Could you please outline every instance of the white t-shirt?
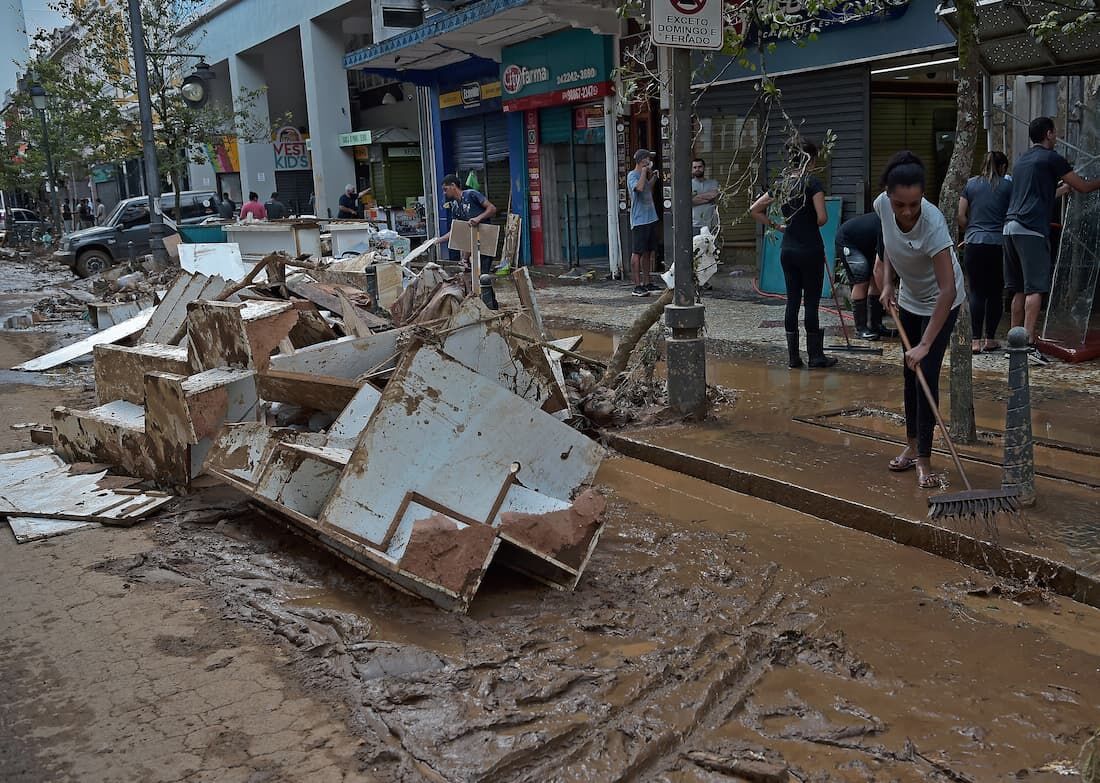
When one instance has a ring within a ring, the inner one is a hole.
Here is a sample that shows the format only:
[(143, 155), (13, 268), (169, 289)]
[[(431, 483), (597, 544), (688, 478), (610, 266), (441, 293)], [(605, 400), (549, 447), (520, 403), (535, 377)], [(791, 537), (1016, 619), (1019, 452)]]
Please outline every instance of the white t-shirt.
[(961, 305), (966, 299), (964, 279), (945, 218), (937, 208), (922, 198), (920, 217), (911, 231), (905, 233), (899, 228), (887, 195), (883, 193), (874, 201), (874, 210), (879, 215), (882, 225), (883, 245), (892, 265), (901, 279), (898, 297), (899, 306), (911, 313), (922, 316), (932, 316), (940, 290), (935, 275), (933, 257), (944, 249), (950, 249), (953, 267), (956, 293), (953, 308)]

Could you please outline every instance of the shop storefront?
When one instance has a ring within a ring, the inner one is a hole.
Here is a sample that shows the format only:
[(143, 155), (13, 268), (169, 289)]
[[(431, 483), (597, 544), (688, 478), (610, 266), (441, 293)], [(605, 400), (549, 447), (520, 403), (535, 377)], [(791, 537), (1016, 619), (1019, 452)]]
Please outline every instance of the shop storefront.
[[(275, 135), (274, 145), (275, 167), (275, 186), (271, 189), (279, 193), (281, 202), (285, 204), (293, 215), (310, 212), (310, 199), (313, 189), (313, 182), (311, 156), (308, 147), (308, 140), (297, 128), (287, 126), (278, 130)], [(260, 193), (261, 200), (266, 200), (270, 193)]]
[(501, 103), (501, 84), (496, 73), (457, 84), (442, 84), (439, 88), (439, 107), (442, 133), (444, 172), (457, 175), (463, 183), (476, 181), (481, 192), (503, 211), (508, 204), (510, 193), (509, 156), (507, 126)]
[[(698, 66), (696, 74), (698, 129), (693, 152), (706, 160), (709, 174), (728, 190), (741, 190), (720, 209), (722, 241), (727, 260), (749, 261), (758, 254), (759, 227), (744, 218), (746, 207), (765, 186), (768, 175), (783, 165), (786, 126), (776, 115), (768, 117), (761, 105), (757, 88), (764, 64), (781, 92), (783, 107), (804, 136), (819, 143), (830, 131), (837, 138), (830, 159), (822, 163), (818, 172), (828, 194), (842, 198), (844, 220), (867, 211), (877, 192), (878, 175), (889, 156), (901, 148), (918, 151), (929, 170), (929, 198), (937, 196), (953, 144), (955, 119), (954, 40), (935, 15), (936, 0), (914, 0), (894, 6), (888, 13), (826, 29), (811, 46), (800, 47), (785, 41), (777, 44), (766, 60), (749, 69), (720, 56)], [(756, 157), (753, 171), (754, 150), (764, 147), (763, 161)]]
[(522, 114), (525, 133), (529, 225), (532, 257), (535, 263), (566, 263), (572, 266), (607, 263), (609, 254), (608, 225), (608, 153), (609, 97), (613, 92), (612, 72), (613, 39), (581, 29), (572, 29), (509, 47), (503, 50), (501, 77), (504, 112)]

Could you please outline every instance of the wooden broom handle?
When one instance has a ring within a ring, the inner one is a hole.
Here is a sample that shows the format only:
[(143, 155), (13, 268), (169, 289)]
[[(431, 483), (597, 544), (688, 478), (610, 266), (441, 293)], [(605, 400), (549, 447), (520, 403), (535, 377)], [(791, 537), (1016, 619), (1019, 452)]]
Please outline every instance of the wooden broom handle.
[[(955, 465), (967, 490), (973, 490), (962, 464), (961, 461), (947, 428), (944, 423), (937, 404), (921, 368), (919, 362), (915, 369), (915, 374), (935, 417), (936, 421), (942, 432)], [(900, 318), (896, 305), (892, 302), (889, 309), (896, 325), (906, 353), (912, 349), (910, 341)]]

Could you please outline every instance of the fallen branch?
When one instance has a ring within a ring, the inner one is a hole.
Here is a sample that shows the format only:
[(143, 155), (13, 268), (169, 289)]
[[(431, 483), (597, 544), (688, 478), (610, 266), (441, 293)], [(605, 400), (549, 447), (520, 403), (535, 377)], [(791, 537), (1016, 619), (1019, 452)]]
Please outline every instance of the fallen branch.
[(565, 349), (548, 342), (527, 336), (508, 329), (508, 335), (515, 338), (557, 353), (563, 356), (571, 358), (581, 363), (586, 364), (603, 370), (607, 367), (603, 362), (571, 350)]
[(652, 326), (660, 320), (666, 306), (673, 301), (673, 289), (668, 289), (654, 302), (643, 311), (623, 337), (607, 366), (606, 370), (597, 386), (610, 387), (626, 368), (630, 358), (639, 342)]

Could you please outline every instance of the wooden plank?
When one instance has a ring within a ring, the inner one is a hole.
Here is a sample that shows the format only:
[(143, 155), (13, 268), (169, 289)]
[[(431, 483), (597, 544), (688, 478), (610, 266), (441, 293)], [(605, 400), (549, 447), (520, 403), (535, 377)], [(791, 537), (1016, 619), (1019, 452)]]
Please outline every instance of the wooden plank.
[(187, 352), (184, 348), (155, 344), (145, 344), (134, 347), (99, 345), (94, 348), (94, 371), (97, 399), (101, 405), (116, 400), (124, 400), (137, 405), (143, 405), (145, 398), (144, 375), (149, 372), (161, 372), (185, 375), (189, 373)]
[(259, 397), (267, 401), (294, 404), (307, 409), (335, 413), (341, 413), (361, 389), (355, 381), (341, 378), (275, 370), (270, 370), (258, 376)]
[(12, 369), (27, 371), (44, 371), (92, 353), (96, 345), (115, 343), (139, 333), (147, 326), (156, 308), (148, 308), (135, 317), (69, 345), (16, 366)]
[(522, 307), (530, 316), (542, 340), (546, 340), (547, 336), (541, 311), (538, 305), (534, 287), (527, 267), (521, 267), (513, 271), (512, 278)]
[[(157, 311), (141, 335), (141, 342), (151, 342), (162, 343), (170, 339), (186, 317), (186, 304), (199, 294), (209, 279), (204, 275), (194, 275), (183, 271), (176, 279), (157, 307)], [(175, 321), (177, 309), (179, 311), (178, 322), (171, 329), (165, 326), (171, 321)]]

